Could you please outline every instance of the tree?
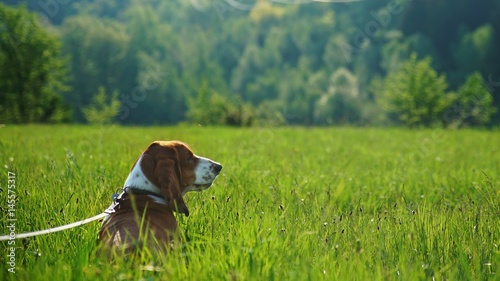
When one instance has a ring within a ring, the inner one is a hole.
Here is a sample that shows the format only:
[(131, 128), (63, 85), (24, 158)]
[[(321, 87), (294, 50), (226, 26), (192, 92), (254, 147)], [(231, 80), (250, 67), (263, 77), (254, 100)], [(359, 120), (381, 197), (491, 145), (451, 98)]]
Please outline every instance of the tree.
[(71, 94), (65, 96), (66, 100), (75, 108), (75, 119), (78, 121), (85, 121), (85, 118), (80, 109), (90, 104), (94, 93), (98, 92), (99, 87), (104, 87), (106, 91), (110, 92), (116, 89), (121, 93), (125, 93), (129, 94), (134, 85), (136, 74), (136, 66), (132, 64), (126, 59), (128, 46), (130, 39), (125, 30), (124, 26), (118, 22), (111, 20), (97, 18), (89, 16), (74, 16), (65, 20), (61, 30), (64, 47), (63, 51), (71, 57), (70, 65), (72, 78), (71, 83), (73, 90)]
[(458, 81), (457, 83), (452, 83), (459, 85), (467, 76), (467, 74), (480, 70), (484, 73), (492, 73), (498, 67), (494, 64), (490, 64), (493, 58), (493, 54), (497, 51), (494, 44), (495, 38), (495, 30), (491, 24), (486, 24), (471, 32), (463, 31), (459, 44), (455, 48), (453, 52), (455, 62), (457, 66), (455, 71), (452, 72), (451, 79)]
[(361, 108), (357, 78), (346, 68), (340, 68), (330, 76), (330, 84), (327, 90), (317, 102), (316, 119), (317, 122), (325, 124), (350, 124), (359, 123)]
[(31, 13), (23, 6), (13, 9), (0, 3), (0, 120), (7, 123), (54, 122), (69, 121), (70, 110), (63, 105), (62, 93), (69, 91), (66, 82), (67, 72), (65, 59), (61, 57), (60, 52), (61, 45), (57, 38), (42, 28), (39, 23), (36, 15)]
[(81, 109), (86, 120), (91, 124), (100, 124), (98, 125), (111, 124), (119, 113), (120, 108), (121, 104), (118, 98), (119, 92), (115, 90), (110, 98), (106, 93), (105, 88), (101, 86), (98, 90), (98, 92), (93, 98), (91, 104)]
[(466, 81), (459, 89), (456, 97), (452, 106), (447, 110), (445, 115), (446, 121), (451, 127), (478, 126), (485, 125), (489, 122), (492, 116), (497, 111), (493, 105), (493, 98), (488, 88), (484, 83), (483, 79), (480, 73), (476, 72), (468, 76)]
[(414, 52), (404, 64), (401, 69), (388, 75), (384, 82), (383, 93), (381, 93), (382, 99), (386, 109), (390, 113), (394, 113), (398, 119), (408, 126), (427, 126), (444, 125), (444, 113), (450, 105), (453, 100), (453, 95), (446, 94), (447, 85), (445, 75), (439, 75), (431, 66), (431, 59), (417, 60), (417, 56)]
[(205, 125), (213, 125), (224, 124), (224, 120), (229, 106), (227, 102), (223, 97), (216, 93), (211, 92), (208, 88), (206, 80), (204, 80), (201, 85), (196, 98), (189, 100), (189, 110), (187, 114), (190, 121), (194, 123)]
[[(380, 123), (381, 107), (375, 100), (379, 92), (370, 87), (377, 81), (383, 81), (387, 74), (398, 72), (413, 52), (420, 58), (432, 57), (432, 67), (440, 74), (446, 74), (446, 83), (455, 93), (469, 74), (478, 71), (484, 75), (496, 107), (500, 106), (499, 82), (500, 70), (495, 63), (500, 59), (500, 6), (500, 0), (482, 0), (481, 5), (469, 0), (444, 1), (422, 0), (361, 1), (354, 6), (336, 3), (318, 3), (303, 5), (287, 5), (278, 1), (212, 1), (104, 0), (70, 1), (55, 0), (33, 1), (3, 0), (8, 6), (24, 2), (28, 9), (39, 12), (52, 29), (62, 34), (63, 54), (68, 54), (72, 92), (63, 96), (65, 102), (74, 107), (75, 120), (85, 122), (82, 108), (92, 103), (92, 97), (102, 85), (108, 94), (115, 90), (119, 91), (122, 108), (119, 120), (121, 124), (174, 124), (186, 120), (190, 98), (196, 98), (201, 81), (206, 80), (208, 88), (237, 108), (240, 103), (251, 104), (256, 110), (253, 124), (257, 124), (258, 119), (274, 118), (276, 110), (285, 119), (283, 123), (304, 125), (327, 124), (367, 124)], [(437, 107), (430, 107), (431, 113), (402, 113), (395, 110), (389, 111), (393, 120), (405, 119), (412, 126), (440, 125), (444, 123)], [(334, 92), (329, 92), (331, 74), (345, 68), (353, 75), (358, 94), (355, 98), (345, 93), (336, 82)], [(500, 114), (496, 114), (490, 122), (500, 123)], [(237, 120), (240, 113), (236, 110), (230, 119)], [(4, 36), (5, 25), (0, 24), (0, 36)], [(422, 117), (433, 113), (432, 121)], [(418, 102), (419, 110), (427, 107)], [(442, 94), (448, 99), (455, 95)]]

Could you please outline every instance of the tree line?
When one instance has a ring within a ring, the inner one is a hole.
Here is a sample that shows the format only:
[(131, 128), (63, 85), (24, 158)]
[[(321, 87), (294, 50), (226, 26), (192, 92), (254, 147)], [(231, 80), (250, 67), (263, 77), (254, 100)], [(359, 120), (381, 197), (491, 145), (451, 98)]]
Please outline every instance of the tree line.
[(140, 0), (32, 1), (22, 4), (12, 0), (0, 5), (0, 123), (73, 122), (136, 124), (173, 124), (186, 121), (202, 124), (221, 124), (243, 126), (264, 124), (331, 125), (373, 125), (402, 124), (408, 126), (449, 126), (454, 127), (496, 125), (500, 122), (499, 105), (500, 70), (496, 64), (500, 59), (500, 0), (486, 0), (480, 5), (466, 0), (433, 2), (404, 0), (366, 1), (347, 4), (324, 3), (290, 4), (259, 0), (248, 4), (231, 1), (144, 1)]

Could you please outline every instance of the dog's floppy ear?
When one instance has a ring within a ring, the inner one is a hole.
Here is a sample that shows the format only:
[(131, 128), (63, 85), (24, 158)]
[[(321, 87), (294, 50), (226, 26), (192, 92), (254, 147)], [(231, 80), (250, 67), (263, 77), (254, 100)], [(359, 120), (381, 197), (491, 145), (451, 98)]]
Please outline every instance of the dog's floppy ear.
[(155, 171), (155, 175), (159, 182), (161, 192), (167, 201), (172, 210), (185, 214), (187, 216), (189, 216), (189, 211), (183, 199), (181, 189), (180, 183), (181, 181), (180, 176), (180, 172), (178, 164), (178, 160), (176, 161), (172, 159), (166, 159), (158, 161)]

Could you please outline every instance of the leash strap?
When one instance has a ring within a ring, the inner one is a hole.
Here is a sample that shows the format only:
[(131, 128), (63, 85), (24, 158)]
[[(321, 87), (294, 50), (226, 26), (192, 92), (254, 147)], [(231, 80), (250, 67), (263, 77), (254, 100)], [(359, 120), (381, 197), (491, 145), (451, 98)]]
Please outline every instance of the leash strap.
[(119, 205), (121, 201), (126, 198), (127, 194), (143, 194), (158, 197), (160, 201), (159, 202), (166, 205), (167, 203), (160, 197), (161, 195), (146, 190), (142, 190), (134, 189), (129, 187), (125, 187), (120, 194), (113, 194), (112, 198), (114, 202), (104, 212), (95, 216), (80, 221), (65, 225), (49, 229), (26, 233), (0, 236), (0, 241), (5, 241), (9, 240), (26, 238), (31, 237), (47, 234), (53, 233), (65, 230), (72, 228), (81, 226), (88, 223), (104, 218), (115, 212), (115, 210)]
[(62, 226), (57, 227), (33, 232), (19, 234), (15, 234), (11, 236), (9, 235), (0, 236), (0, 241), (4, 241), (16, 239), (20, 239), (30, 237), (36, 236), (53, 233), (80, 226), (100, 219), (103, 218), (109, 214), (103, 213), (97, 215), (83, 220)]

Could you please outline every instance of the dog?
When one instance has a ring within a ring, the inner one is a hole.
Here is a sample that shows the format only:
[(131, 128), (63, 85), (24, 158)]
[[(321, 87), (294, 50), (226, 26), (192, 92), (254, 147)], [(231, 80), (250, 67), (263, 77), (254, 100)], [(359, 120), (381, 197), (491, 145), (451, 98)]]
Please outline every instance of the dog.
[(98, 239), (103, 246), (129, 252), (146, 247), (150, 249), (165, 251), (173, 240), (178, 226), (174, 213), (175, 212), (189, 216), (189, 211), (183, 199), (183, 195), (190, 191), (201, 191), (209, 188), (222, 169), (222, 165), (210, 159), (195, 155), (185, 143), (178, 141), (155, 141), (141, 154), (134, 164), (126, 180), (121, 194), (114, 196), (112, 205), (105, 212), (109, 215), (103, 220)]

